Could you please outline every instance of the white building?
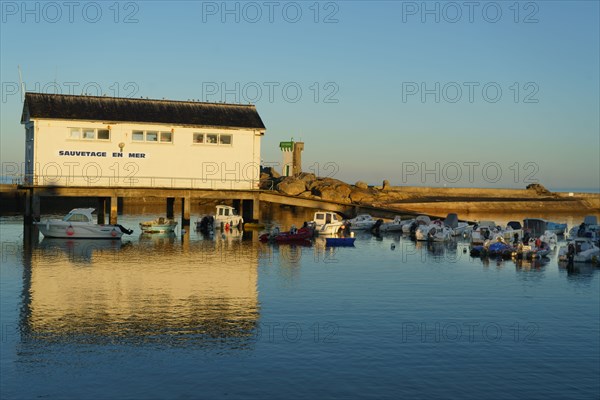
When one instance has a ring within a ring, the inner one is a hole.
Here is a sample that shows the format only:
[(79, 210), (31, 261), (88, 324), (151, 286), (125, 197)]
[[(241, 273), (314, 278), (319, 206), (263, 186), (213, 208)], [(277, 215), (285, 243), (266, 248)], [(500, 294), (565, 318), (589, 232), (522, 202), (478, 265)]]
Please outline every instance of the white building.
[(133, 187), (196, 188), (219, 189), (257, 189), (260, 172), (260, 144), (266, 129), (254, 105), (215, 104), (198, 102), (26, 93), (21, 121), (26, 130), (25, 184), (35, 185)]

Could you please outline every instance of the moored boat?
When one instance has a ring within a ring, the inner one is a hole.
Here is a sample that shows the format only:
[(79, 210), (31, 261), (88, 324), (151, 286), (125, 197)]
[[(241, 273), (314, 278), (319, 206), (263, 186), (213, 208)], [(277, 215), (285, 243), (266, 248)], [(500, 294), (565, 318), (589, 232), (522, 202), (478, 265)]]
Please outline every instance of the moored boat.
[(176, 220), (160, 217), (151, 221), (141, 222), (139, 225), (142, 232), (147, 233), (164, 233), (173, 232), (178, 224)]
[(581, 263), (596, 262), (600, 262), (600, 248), (589, 238), (577, 238), (568, 242), (567, 246), (561, 247), (559, 251), (558, 260), (565, 262), (576, 262)]
[(354, 246), (355, 238), (353, 237), (329, 237), (325, 239), (326, 241), (326, 246), (331, 247), (350, 247)]
[(346, 223), (350, 223), (350, 230), (368, 230), (372, 228), (376, 223), (378, 221), (368, 214), (359, 214), (357, 217), (344, 221)]
[(95, 224), (93, 216), (94, 208), (77, 208), (72, 210), (62, 219), (51, 219), (36, 223), (40, 231), (45, 237), (54, 238), (87, 239), (120, 239), (123, 234), (131, 234), (133, 231), (123, 227), (122, 225), (116, 224), (112, 225), (108, 224)]
[(344, 224), (337, 214), (333, 212), (327, 211), (319, 211), (314, 213), (313, 221), (310, 222), (315, 232), (320, 235), (332, 235), (336, 234), (343, 228)]
[(384, 222), (379, 228), (380, 232), (401, 232), (403, 228), (404, 225), (410, 224), (415, 221), (413, 220), (415, 219), (407, 220), (403, 221), (400, 216), (395, 216), (393, 220), (388, 222)]
[(431, 224), (427, 225), (421, 225), (417, 228), (415, 232), (415, 236), (416, 240), (421, 241), (426, 241), (441, 242), (446, 241), (450, 239), (452, 235), (452, 230), (448, 227), (443, 224), (441, 220), (434, 220)]

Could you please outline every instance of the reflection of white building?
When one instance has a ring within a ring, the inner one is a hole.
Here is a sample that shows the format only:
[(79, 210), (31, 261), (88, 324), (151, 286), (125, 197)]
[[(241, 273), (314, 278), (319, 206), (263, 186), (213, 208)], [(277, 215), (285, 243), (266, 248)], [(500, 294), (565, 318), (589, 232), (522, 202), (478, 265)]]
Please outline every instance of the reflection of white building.
[(182, 341), (209, 336), (224, 338), (245, 338), (250, 337), (259, 317), (258, 284), (258, 255), (255, 249), (232, 244), (222, 246), (217, 242), (196, 242), (183, 249), (167, 240), (163, 242), (141, 241), (137, 246), (127, 247), (103, 241), (44, 240), (37, 249), (33, 250), (25, 284), (29, 288), (27, 321), (23, 321), (33, 333), (53, 339), (65, 338), (69, 340), (79, 335), (89, 335), (98, 338), (139, 338), (153, 336), (153, 340), (169, 340), (173, 335)]
[(26, 183), (37, 185), (166, 187), (187, 188), (251, 189), (258, 187), (261, 139), (266, 129), (254, 105), (220, 104), (180, 101), (26, 93), (21, 122), (26, 128), (26, 156), (25, 167)]

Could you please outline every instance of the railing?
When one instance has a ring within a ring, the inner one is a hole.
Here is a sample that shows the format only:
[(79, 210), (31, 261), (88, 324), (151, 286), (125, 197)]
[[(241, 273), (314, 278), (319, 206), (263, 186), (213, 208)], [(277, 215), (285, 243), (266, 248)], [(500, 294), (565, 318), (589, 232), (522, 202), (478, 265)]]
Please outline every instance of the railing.
[(13, 178), (19, 180), (19, 184), (37, 186), (86, 187), (105, 187), (134, 188), (138, 187), (153, 188), (200, 189), (229, 190), (259, 190), (259, 179), (231, 179), (209, 178), (167, 177), (133, 176), (122, 177), (106, 176), (60, 175), (41, 175), (37, 174)]

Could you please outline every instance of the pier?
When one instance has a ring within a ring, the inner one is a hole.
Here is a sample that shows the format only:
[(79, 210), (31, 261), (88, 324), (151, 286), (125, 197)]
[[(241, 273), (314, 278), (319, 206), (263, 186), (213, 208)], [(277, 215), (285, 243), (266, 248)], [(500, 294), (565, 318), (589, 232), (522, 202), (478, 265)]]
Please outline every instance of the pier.
[[(141, 187), (117, 187), (113, 188), (103, 187), (73, 186), (18, 186), (17, 191), (25, 197), (24, 222), (30, 224), (40, 220), (40, 211), (43, 198), (52, 197), (85, 197), (98, 199), (98, 223), (105, 223), (116, 224), (118, 217), (118, 203), (120, 198), (137, 198), (152, 197), (165, 199), (165, 213), (168, 218), (173, 218), (175, 207), (181, 206), (181, 226), (189, 226), (191, 218), (191, 205), (194, 201), (209, 200), (218, 200), (233, 201), (234, 206), (247, 221), (257, 221), (261, 220), (260, 204), (264, 202), (295, 207), (302, 207), (336, 212), (346, 216), (351, 216), (365, 211), (378, 218), (392, 218), (397, 214), (416, 215), (413, 211), (394, 210), (386, 208), (335, 202), (331, 201), (312, 199), (286, 195), (270, 190), (204, 189), (163, 188)], [(105, 212), (101, 211), (106, 211), (110, 218), (105, 222)]]

